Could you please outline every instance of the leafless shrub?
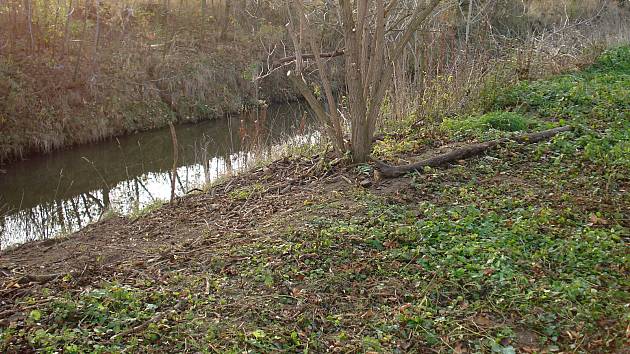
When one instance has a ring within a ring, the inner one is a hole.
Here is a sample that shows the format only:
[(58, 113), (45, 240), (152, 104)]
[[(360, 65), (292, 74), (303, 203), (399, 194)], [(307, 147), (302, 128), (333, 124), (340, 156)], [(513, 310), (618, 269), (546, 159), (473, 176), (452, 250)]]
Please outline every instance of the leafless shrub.
[[(418, 120), (429, 120), (476, 110), (497, 90), (519, 80), (541, 78), (586, 67), (607, 47), (630, 42), (630, 9), (622, 7), (618, 1), (610, 0), (574, 1), (570, 0), (546, 1), (474, 0), (474, 7), (467, 1), (454, 5), (417, 34), (399, 65), (394, 87), (390, 94), (387, 107), (393, 117), (402, 118), (412, 115)], [(470, 17), (467, 13), (471, 8), (474, 12)]]

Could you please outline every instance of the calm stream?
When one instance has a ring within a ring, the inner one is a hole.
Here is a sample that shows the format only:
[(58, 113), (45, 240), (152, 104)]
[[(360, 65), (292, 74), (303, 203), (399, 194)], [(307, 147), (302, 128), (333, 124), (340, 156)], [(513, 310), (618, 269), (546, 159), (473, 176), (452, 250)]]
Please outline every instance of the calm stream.
[[(81, 146), (41, 156), (33, 156), (25, 160), (2, 167), (6, 172), (0, 174), (0, 248), (36, 240), (46, 239), (76, 231), (100, 218), (106, 210), (111, 209), (124, 214), (129, 214), (159, 200), (166, 200), (170, 197), (171, 179), (170, 171), (173, 163), (172, 145), (169, 129), (165, 128), (118, 138), (95, 144)], [(176, 185), (176, 192), (179, 196), (227, 174), (240, 171), (263, 159), (272, 157), (289, 144), (296, 145), (314, 141), (318, 135), (312, 130), (311, 119), (301, 103), (273, 106), (265, 110), (218, 120), (185, 125), (176, 126), (179, 151)]]

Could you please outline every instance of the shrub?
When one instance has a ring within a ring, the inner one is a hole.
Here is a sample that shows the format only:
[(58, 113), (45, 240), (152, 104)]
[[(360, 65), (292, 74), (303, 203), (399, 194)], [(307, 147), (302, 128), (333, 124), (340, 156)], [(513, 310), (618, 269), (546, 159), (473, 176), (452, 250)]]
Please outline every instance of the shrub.
[(492, 129), (502, 131), (510, 132), (521, 131), (526, 129), (533, 125), (534, 121), (533, 120), (518, 113), (512, 112), (503, 112), (497, 111), (484, 114), (480, 116), (471, 116), (464, 119), (447, 119), (442, 123), (442, 127), (447, 130), (456, 133), (475, 133), (487, 131)]

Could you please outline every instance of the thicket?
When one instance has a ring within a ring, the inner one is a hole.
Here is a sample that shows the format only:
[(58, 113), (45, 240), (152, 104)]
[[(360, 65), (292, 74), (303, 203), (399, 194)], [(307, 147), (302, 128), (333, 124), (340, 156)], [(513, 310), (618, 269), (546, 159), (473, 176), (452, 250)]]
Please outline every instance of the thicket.
[(66, 145), (89, 142), (111, 136), (164, 126), (170, 121), (189, 122), (220, 117), (256, 104), (259, 99), (270, 101), (296, 99), (282, 77), (275, 75), (267, 77), (260, 88), (251, 80), (268, 57), (265, 51), (283, 40), (284, 15), (282, 9), (264, 1), (225, 1), (178, 2), (75, 0), (63, 1), (35, 0), (0, 2), (0, 119), (0, 160), (20, 156), (32, 151), (46, 152)]
[[(189, 122), (218, 117), (259, 104), (259, 100), (276, 101), (297, 99), (298, 94), (283, 74), (291, 67), (290, 57), (296, 52), (285, 28), (290, 18), (285, 0), (204, 1), (199, 2), (70, 0), (10, 0), (0, 4), (0, 162), (34, 152), (46, 152), (59, 147), (162, 126), (170, 121)], [(382, 108), (384, 115), (391, 118), (386, 124), (411, 117), (419, 122), (481, 112), (505, 86), (525, 79), (533, 79), (583, 68), (611, 44), (628, 42), (630, 31), (628, 8), (625, 2), (614, 0), (572, 0), (544, 1), (486, 0), (456, 1), (444, 0), (430, 22), (416, 32), (394, 70), (394, 80)], [(344, 49), (340, 29), (332, 2), (312, 3), (322, 8), (312, 14), (323, 53)], [(345, 88), (341, 79), (342, 56), (326, 59), (335, 91), (343, 95)], [(416, 2), (399, 0), (396, 5), (413, 12)], [(305, 76), (316, 71), (313, 61), (307, 61)], [(316, 83), (311, 87), (316, 94), (321, 93), (321, 86)], [(397, 36), (395, 25), (388, 36)], [(344, 113), (343, 100), (339, 108)]]

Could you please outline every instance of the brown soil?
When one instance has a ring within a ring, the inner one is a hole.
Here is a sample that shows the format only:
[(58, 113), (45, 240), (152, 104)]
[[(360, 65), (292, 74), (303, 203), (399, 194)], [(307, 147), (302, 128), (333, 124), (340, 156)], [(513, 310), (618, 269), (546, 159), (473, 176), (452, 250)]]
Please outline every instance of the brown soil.
[[(401, 203), (436, 198), (413, 189), (407, 178), (393, 178), (380, 181), (356, 174), (351, 167), (341, 167), (339, 163), (331, 168), (323, 167), (332, 161), (330, 157), (315, 156), (310, 159), (282, 159), (260, 169), (234, 177), (203, 193), (188, 195), (136, 219), (117, 216), (92, 224), (80, 231), (65, 237), (27, 243), (0, 253), (0, 314), (12, 311), (15, 300), (41, 288), (64, 283), (64, 276), (70, 275), (82, 285), (93, 284), (116, 277), (137, 275), (138, 272), (159, 271), (162, 264), (176, 262), (184, 258), (190, 260), (200, 253), (228, 251), (240, 244), (250, 242), (252, 233), (268, 231), (273, 234), (275, 225), (288, 219), (290, 215), (299, 215), (307, 200), (318, 200), (333, 192), (361, 186), (362, 182), (369, 181), (364, 187), (373, 189), (374, 193)], [(420, 158), (430, 157), (454, 147), (451, 145), (423, 153)], [(353, 204), (349, 200), (345, 210), (350, 210)]]
[[(320, 200), (329, 193), (359, 186), (362, 177), (347, 173), (347, 168), (335, 167), (324, 169), (323, 159), (317, 156), (311, 159), (280, 160), (260, 169), (233, 178), (204, 193), (186, 196), (136, 219), (114, 217), (91, 225), (67, 237), (28, 243), (0, 253), (0, 315), (19, 315), (20, 310), (14, 301), (46, 287), (72, 288), (68, 282), (76, 282), (81, 286), (94, 285), (104, 280), (138, 277), (159, 278), (166, 264), (170, 269), (192, 267), (219, 257), (228, 263), (233, 258), (230, 254), (237, 246), (253, 242), (261, 242), (261, 237), (269, 238), (272, 243), (274, 231), (289, 215), (299, 215), (306, 201)], [(382, 184), (396, 186), (395, 179)]]

